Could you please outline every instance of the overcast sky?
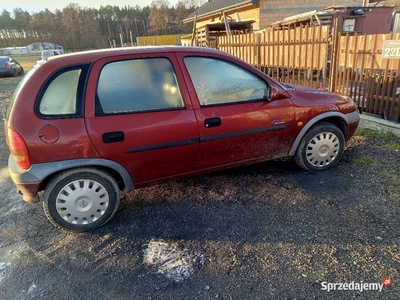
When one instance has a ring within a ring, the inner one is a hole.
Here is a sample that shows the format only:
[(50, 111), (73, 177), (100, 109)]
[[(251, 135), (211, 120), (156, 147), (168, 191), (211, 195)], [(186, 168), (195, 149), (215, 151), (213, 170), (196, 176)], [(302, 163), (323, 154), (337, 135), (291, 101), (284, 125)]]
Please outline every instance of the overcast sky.
[[(61, 10), (65, 7), (71, 3), (77, 3), (84, 7), (95, 8), (99, 8), (100, 6), (113, 5), (121, 7), (128, 5), (134, 7), (137, 5), (143, 7), (151, 4), (152, 0), (78, 0), (74, 1), (68, 0), (1, 0), (0, 8), (1, 12), (5, 9), (10, 12), (15, 8), (21, 8), (22, 10), (26, 10), (30, 13), (35, 12), (39, 12), (46, 9), (46, 8), (53, 12), (57, 9)], [(178, 0), (168, 0), (170, 6), (175, 6)]]

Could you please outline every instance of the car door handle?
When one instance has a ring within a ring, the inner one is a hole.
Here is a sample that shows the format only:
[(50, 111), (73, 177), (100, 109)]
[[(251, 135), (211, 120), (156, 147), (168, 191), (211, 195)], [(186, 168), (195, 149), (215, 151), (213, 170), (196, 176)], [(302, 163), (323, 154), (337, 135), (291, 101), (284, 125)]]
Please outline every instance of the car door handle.
[(103, 133), (102, 138), (104, 143), (114, 143), (124, 141), (124, 132), (120, 131), (115, 131), (117, 132), (111, 132)]
[(214, 118), (209, 118), (204, 120), (204, 126), (207, 128), (222, 126), (221, 125), (222, 122), (220, 117), (212, 117)]

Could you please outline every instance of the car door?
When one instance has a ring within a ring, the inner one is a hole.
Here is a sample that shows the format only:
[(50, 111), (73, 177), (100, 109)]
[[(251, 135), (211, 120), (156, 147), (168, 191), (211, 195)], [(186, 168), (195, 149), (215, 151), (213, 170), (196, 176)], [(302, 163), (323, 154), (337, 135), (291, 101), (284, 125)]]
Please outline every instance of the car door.
[(87, 89), (86, 126), (91, 139), (100, 157), (122, 164), (130, 173), (137, 188), (150, 183), (194, 171), (197, 166), (197, 162), (199, 146), (199, 137), (196, 119), (186, 89), (181, 89), (179, 85), (183, 82), (181, 72), (175, 68), (176, 58), (170, 54), (160, 54), (156, 57), (153, 53), (152, 58), (144, 55), (114, 58), (105, 58), (95, 63), (92, 69)]
[(291, 139), (294, 119), (294, 110), (290, 99), (287, 94), (283, 93), (281, 99), (272, 101), (265, 100), (271, 85), (264, 79), (259, 77), (243, 65), (238, 65), (233, 62), (218, 58), (194, 56), (185, 56), (184, 61), (193, 85), (193, 97), (198, 105), (195, 109), (196, 117), (199, 125), (200, 139), (199, 169), (204, 169), (233, 164), (279, 157), (287, 155)]

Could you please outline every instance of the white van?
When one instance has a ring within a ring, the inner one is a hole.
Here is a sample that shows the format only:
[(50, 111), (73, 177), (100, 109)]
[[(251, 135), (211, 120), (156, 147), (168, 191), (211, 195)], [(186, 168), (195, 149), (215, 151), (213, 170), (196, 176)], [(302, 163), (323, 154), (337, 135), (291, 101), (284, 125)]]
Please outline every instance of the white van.
[(49, 50), (43, 50), (41, 54), (41, 58), (44, 59), (45, 59), (51, 56), (63, 54), (62, 51), (62, 50), (51, 49)]
[(58, 55), (64, 54), (62, 50), (54, 49), (50, 49), (48, 50), (43, 50), (41, 53), (41, 59), (36, 62), (39, 66), (45, 63), (48, 57)]

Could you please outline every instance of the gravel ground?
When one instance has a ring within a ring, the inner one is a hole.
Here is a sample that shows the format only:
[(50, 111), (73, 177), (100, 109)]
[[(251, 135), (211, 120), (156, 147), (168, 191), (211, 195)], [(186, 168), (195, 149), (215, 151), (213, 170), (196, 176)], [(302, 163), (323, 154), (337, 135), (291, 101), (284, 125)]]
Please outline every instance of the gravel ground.
[[(274, 161), (169, 183), (122, 194), (122, 203), (114, 219), (105, 226), (90, 233), (73, 234), (56, 229), (47, 221), (40, 204), (24, 204), (8, 177), (7, 166), (8, 150), (5, 143), (3, 123), (0, 127), (0, 299), (278, 299), (400, 299), (399, 200), (397, 193), (400, 171), (400, 140), (393, 138), (370, 138), (355, 136), (350, 142), (340, 163), (334, 169), (319, 173), (309, 173), (301, 170), (290, 160)], [(0, 78), (0, 112), (4, 111), (19, 78)], [(380, 291), (368, 290), (377, 287), (389, 275), (394, 282)]]

